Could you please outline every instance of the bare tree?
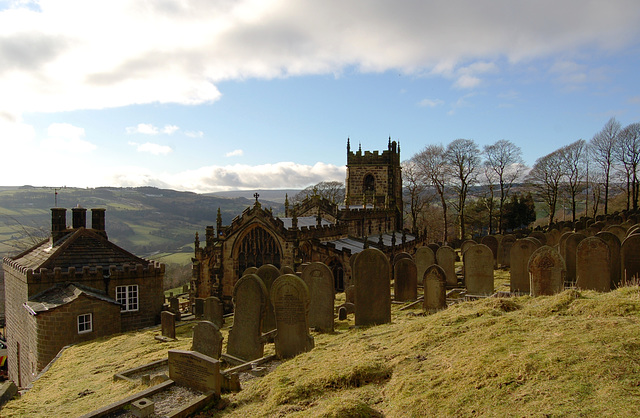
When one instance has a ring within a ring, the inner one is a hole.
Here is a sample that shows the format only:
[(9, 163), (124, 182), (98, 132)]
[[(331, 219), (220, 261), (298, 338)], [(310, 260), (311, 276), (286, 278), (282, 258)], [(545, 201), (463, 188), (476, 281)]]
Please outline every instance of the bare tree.
[(602, 130), (595, 134), (589, 143), (589, 149), (591, 160), (597, 164), (601, 169), (603, 174), (604, 190), (604, 214), (608, 214), (609, 185), (611, 174), (611, 170), (614, 162), (616, 145), (618, 140), (618, 136), (621, 130), (621, 125), (613, 116), (604, 126)]
[(484, 147), (485, 165), (493, 171), (497, 175), (497, 179), (500, 189), (500, 193), (498, 209), (499, 213), (498, 226), (500, 234), (503, 232), (503, 206), (515, 181), (520, 177), (526, 168), (522, 156), (522, 152), (520, 148), (510, 141), (502, 139), (493, 144)]
[(408, 215), (410, 216), (412, 225), (412, 231), (415, 235), (418, 230), (418, 224), (423, 215), (424, 208), (430, 203), (434, 196), (428, 190), (427, 184), (424, 181), (418, 166), (414, 160), (407, 160), (402, 163), (403, 182), (404, 186), (403, 189), (405, 194), (409, 196), (408, 209)]
[(634, 210), (638, 209), (638, 201), (640, 184), (638, 184), (638, 166), (640, 163), (640, 123), (633, 123), (624, 128), (619, 135), (619, 145), (617, 155), (617, 159), (622, 165), (626, 175), (627, 185), (627, 209), (629, 209), (631, 201)]
[(560, 184), (564, 172), (562, 167), (563, 159), (559, 149), (553, 152), (537, 159), (527, 177), (527, 181), (531, 184), (539, 198), (546, 204), (549, 215), (549, 224), (553, 224), (558, 199)]
[(324, 181), (311, 186), (309, 186), (296, 194), (292, 199), (292, 203), (299, 203), (308, 197), (317, 195), (327, 199), (333, 203), (338, 204), (343, 202), (345, 198), (345, 188), (344, 183), (337, 181)]
[(584, 186), (585, 182), (586, 168), (586, 142), (581, 139), (563, 147), (559, 150), (562, 160), (563, 173), (567, 191), (571, 201), (572, 211), (572, 221), (575, 222), (576, 218), (577, 197)]
[(425, 183), (429, 184), (435, 187), (437, 193), (440, 198), (443, 216), (443, 241), (446, 242), (448, 237), (447, 210), (447, 205), (445, 192), (445, 188), (448, 178), (448, 174), (445, 157), (445, 151), (443, 145), (427, 145), (424, 149), (413, 156), (412, 159), (423, 177)]
[(496, 172), (486, 164), (484, 164), (481, 172), (481, 176), (487, 187), (486, 192), (480, 198), (484, 205), (488, 213), (488, 233), (493, 234), (494, 230), (493, 223), (495, 216), (494, 212), (495, 208), (495, 190), (498, 180)]
[(480, 164), (480, 152), (477, 145), (473, 140), (467, 139), (457, 139), (448, 144), (445, 154), (445, 158), (452, 173), (452, 181), (453, 187), (459, 197), (453, 207), (458, 211), (459, 219), (460, 240), (466, 238), (464, 210), (469, 187), (476, 182), (477, 169)]

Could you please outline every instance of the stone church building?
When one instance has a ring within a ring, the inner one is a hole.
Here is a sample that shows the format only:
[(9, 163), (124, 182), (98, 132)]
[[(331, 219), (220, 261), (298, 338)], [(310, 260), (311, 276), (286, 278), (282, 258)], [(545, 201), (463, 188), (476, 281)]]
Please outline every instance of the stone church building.
[(254, 204), (232, 220), (231, 225), (223, 226), (219, 210), (216, 227), (207, 226), (204, 243), (196, 234), (190, 295), (192, 299), (216, 296), (224, 302), (227, 309), (232, 309), (231, 295), (236, 282), (247, 268), (270, 264), (280, 268), (287, 266), (296, 271), (301, 264), (318, 261), (327, 264), (334, 274), (334, 287), (337, 292), (343, 291), (351, 282), (350, 257), (369, 247), (378, 248), (390, 257), (399, 252), (411, 252), (423, 243), (424, 238), (407, 233), (403, 227), (402, 179), (400, 162), (400, 146), (389, 138), (388, 147), (382, 153), (358, 150), (353, 152), (347, 139), (347, 168), (345, 188), (345, 201), (338, 205), (317, 195), (308, 197), (298, 205), (291, 207), (285, 200), (285, 217), (275, 217), (271, 211), (262, 207), (257, 196)]
[(158, 323), (164, 300), (163, 285), (164, 265), (137, 257), (109, 241), (105, 229), (105, 209), (92, 209), (92, 228), (86, 228), (86, 208), (72, 208), (72, 229), (66, 226), (66, 208), (52, 208), (51, 238), (16, 256), (4, 258), (6, 334), (8, 348), (9, 378), (20, 387), (27, 386), (64, 346), (122, 332), (151, 326)]

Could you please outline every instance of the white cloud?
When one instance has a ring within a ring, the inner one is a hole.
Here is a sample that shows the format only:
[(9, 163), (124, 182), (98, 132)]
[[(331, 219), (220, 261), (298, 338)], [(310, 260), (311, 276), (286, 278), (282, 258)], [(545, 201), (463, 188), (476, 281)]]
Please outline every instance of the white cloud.
[(418, 104), (419, 106), (424, 107), (429, 107), (431, 108), (445, 104), (443, 103), (445, 102), (439, 99), (422, 99)]
[(226, 157), (242, 156), (243, 154), (243, 150), (239, 149), (236, 149), (236, 150), (226, 153)]
[(367, 73), (394, 70), (406, 73), (442, 75), (452, 79), (458, 88), (472, 88), (480, 83), (480, 74), (496, 70), (492, 62), (501, 59), (511, 62), (577, 54), (595, 49), (606, 52), (623, 49), (638, 39), (640, 12), (636, 0), (567, 0), (559, 3), (551, 0), (517, 2), (512, 0), (439, 2), (414, 0), (403, 2), (402, 6), (382, 0), (324, 1), (319, 4), (292, 0), (249, 0), (219, 2), (167, 0), (160, 2), (132, 2), (125, 0), (41, 0), (36, 4), (19, 2), (0, 12), (0, 112), (12, 109), (17, 112), (60, 111), (79, 109), (96, 109), (146, 103), (198, 104), (212, 102), (221, 98), (215, 83), (231, 79), (264, 78), (312, 74), (338, 74), (348, 67)]
[(126, 134), (137, 134), (156, 135), (160, 133), (170, 135), (181, 129), (177, 126), (173, 125), (165, 125), (165, 127), (161, 129), (151, 124), (140, 123), (136, 126), (132, 127), (126, 127)]
[(462, 74), (456, 81), (454, 85), (458, 88), (461, 89), (466, 89), (473, 88), (479, 85), (481, 80), (478, 78), (474, 76), (466, 74)]
[(47, 130), (48, 137), (41, 142), (40, 146), (49, 152), (65, 154), (65, 153), (84, 154), (89, 153), (97, 148), (96, 145), (83, 139), (85, 132), (84, 128), (74, 126), (67, 123), (54, 123), (49, 126)]
[(186, 130), (185, 135), (192, 138), (202, 138), (204, 135), (205, 134), (201, 131), (187, 131)]
[(164, 145), (157, 144), (148, 142), (141, 144), (133, 142), (129, 142), (129, 145), (135, 146), (138, 152), (149, 153), (155, 155), (167, 155), (173, 151), (171, 147)]

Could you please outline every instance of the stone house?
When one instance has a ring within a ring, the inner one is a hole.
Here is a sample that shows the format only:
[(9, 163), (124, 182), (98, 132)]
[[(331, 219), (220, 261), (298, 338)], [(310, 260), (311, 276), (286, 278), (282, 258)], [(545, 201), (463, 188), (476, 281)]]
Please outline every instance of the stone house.
[(86, 228), (86, 208), (72, 208), (72, 228), (66, 226), (66, 208), (52, 208), (51, 238), (18, 255), (4, 258), (6, 335), (8, 348), (9, 378), (19, 386), (27, 386), (64, 346), (113, 334), (150, 326), (159, 323), (164, 297), (162, 286), (164, 274), (164, 265), (137, 257), (109, 241), (105, 229), (105, 209), (92, 209), (92, 228)]
[(287, 199), (285, 203), (285, 218), (276, 217), (258, 201), (258, 195), (254, 205), (232, 220), (231, 225), (223, 226), (219, 210), (216, 228), (207, 225), (204, 244), (196, 234), (190, 295), (192, 299), (216, 296), (224, 302), (227, 310), (232, 309), (231, 298), (233, 287), (247, 268), (271, 263), (279, 268), (289, 266), (295, 270), (303, 263), (318, 261), (325, 263), (333, 271), (335, 291), (341, 292), (351, 283), (351, 269), (349, 261), (351, 256), (370, 246), (380, 249), (391, 258), (398, 252), (412, 252), (424, 242), (424, 237), (408, 234), (403, 228), (402, 182), (399, 145), (389, 138), (388, 149), (382, 152), (351, 151), (350, 143), (347, 139), (347, 171), (344, 203), (336, 204), (317, 195), (308, 197), (298, 205), (291, 208)]

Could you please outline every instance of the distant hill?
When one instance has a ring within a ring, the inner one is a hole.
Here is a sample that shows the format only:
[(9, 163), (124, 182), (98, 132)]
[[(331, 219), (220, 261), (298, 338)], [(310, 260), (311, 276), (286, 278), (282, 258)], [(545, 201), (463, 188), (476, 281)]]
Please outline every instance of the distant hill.
[(284, 205), (287, 194), (290, 199), (298, 193), (300, 192), (300, 189), (282, 189), (280, 190), (246, 190), (230, 191), (210, 193), (206, 195), (227, 198), (239, 198), (254, 199), (255, 192), (259, 194), (259, 199), (267, 201), (276, 202)]
[[(68, 209), (67, 224), (71, 224), (71, 208), (77, 205), (87, 208), (106, 208), (106, 230), (110, 239), (127, 250), (145, 257), (161, 252), (191, 252), (196, 231), (203, 237), (207, 225), (216, 225), (217, 208), (220, 208), (223, 226), (230, 224), (232, 219), (256, 201), (252, 197), (236, 196), (223, 197), (149, 187), (127, 188), (104, 187), (98, 188), (57, 188), (57, 199), (53, 188), (24, 186), (20, 187), (0, 187), (0, 257), (29, 247), (33, 242), (50, 235), (51, 208), (55, 206)], [(258, 191), (261, 203), (266, 207), (271, 207), (275, 216), (284, 214), (284, 205), (276, 201), (269, 201), (267, 191)], [(91, 223), (89, 213), (87, 221), (89, 228)]]

